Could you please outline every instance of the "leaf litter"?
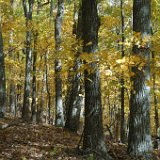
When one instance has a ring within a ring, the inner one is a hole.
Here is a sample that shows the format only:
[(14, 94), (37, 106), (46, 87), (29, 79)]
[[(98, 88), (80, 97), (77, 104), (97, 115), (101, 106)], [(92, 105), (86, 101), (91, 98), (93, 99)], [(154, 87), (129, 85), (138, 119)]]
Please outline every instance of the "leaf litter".
[[(77, 146), (81, 137), (78, 134), (69, 132), (61, 128), (57, 128), (53, 125), (41, 124), (37, 124), (25, 123), (21, 121), (23, 120), (17, 119), (6, 118), (0, 120), (0, 127), (4, 124), (11, 123), (15, 120), (17, 122), (13, 125), (5, 129), (0, 129), (0, 160), (84, 160), (89, 158), (85, 155), (83, 155), (78, 151)], [(108, 151), (114, 160), (135, 160), (126, 153), (127, 147), (126, 145), (119, 143), (115, 143), (107, 139)], [(155, 159), (160, 160), (160, 151), (155, 151)], [(141, 159), (143, 158), (139, 158), (139, 160)]]

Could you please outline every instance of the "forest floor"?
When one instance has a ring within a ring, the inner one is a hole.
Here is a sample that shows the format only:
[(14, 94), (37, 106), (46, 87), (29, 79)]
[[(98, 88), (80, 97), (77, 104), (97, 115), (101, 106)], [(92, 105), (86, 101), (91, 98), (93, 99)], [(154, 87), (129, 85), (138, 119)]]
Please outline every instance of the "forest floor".
[[(45, 125), (47, 124), (40, 125), (34, 124), (36, 125), (24, 123), (18, 119), (14, 119), (6, 118), (1, 120), (0, 121), (0, 126), (4, 126), (4, 124), (11, 124), (11, 126), (4, 129), (0, 128), (0, 160), (83, 160), (87, 159), (88, 160), (92, 160), (92, 158), (88, 156), (81, 155), (77, 148), (79, 141), (81, 136), (77, 135), (78, 134), (68, 132), (60, 128), (57, 128), (51, 125)], [(108, 145), (109, 154), (113, 157), (114, 160), (133, 160), (126, 152), (127, 146), (119, 143), (115, 143), (105, 140)], [(160, 159), (160, 151), (155, 151), (155, 159)]]

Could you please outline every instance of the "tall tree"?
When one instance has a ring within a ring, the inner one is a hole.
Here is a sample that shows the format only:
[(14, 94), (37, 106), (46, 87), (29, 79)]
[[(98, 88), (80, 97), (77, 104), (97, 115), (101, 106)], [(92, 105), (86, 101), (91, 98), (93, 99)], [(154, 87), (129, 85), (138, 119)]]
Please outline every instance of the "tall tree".
[(47, 106), (48, 114), (47, 112), (48, 116), (47, 114), (48, 118), (48, 122), (50, 125), (51, 121), (51, 96), (49, 87), (48, 76), (49, 68), (48, 59), (49, 49), (47, 49), (47, 51), (45, 53), (45, 58), (44, 56), (45, 60), (45, 72), (46, 78), (45, 76), (46, 80), (45, 78), (46, 85), (47, 99)]
[(97, 0), (82, 0), (82, 30), (83, 48), (83, 52), (93, 55), (94, 58), (95, 56), (95, 61), (88, 64), (88, 67), (92, 68), (90, 73), (86, 70), (84, 74), (85, 74), (85, 121), (84, 132), (83, 147), (84, 151), (88, 152), (92, 152), (97, 159), (110, 159), (108, 154), (107, 151), (104, 139), (102, 121), (102, 104), (101, 100), (100, 79), (100, 73), (98, 67), (97, 61), (96, 54), (98, 47), (98, 37), (99, 23), (99, 19), (97, 11)]
[(34, 45), (33, 60), (33, 72), (32, 87), (32, 101), (31, 108), (32, 112), (31, 119), (34, 124), (36, 121), (36, 90), (37, 92), (36, 88), (37, 80), (36, 74), (37, 70), (36, 66), (37, 58), (37, 51), (38, 35), (38, 31), (35, 31), (34, 36)]
[(5, 107), (6, 103), (6, 86), (5, 71), (4, 57), (3, 46), (4, 48), (3, 43), (2, 31), (1, 24), (1, 15), (0, 17), (0, 118), (3, 118), (4, 116), (6, 105)]
[[(32, 112), (31, 119), (34, 124), (37, 120), (38, 111), (36, 114), (37, 105), (36, 104), (37, 88), (36, 90), (37, 80), (37, 69), (36, 65), (37, 61), (37, 53), (38, 37), (38, 29), (35, 29), (33, 35), (34, 43), (33, 58), (33, 72), (32, 87), (32, 97), (31, 112)], [(39, 15), (41, 7), (41, 2), (38, 0), (37, 3), (37, 15)]]
[(61, 37), (62, 24), (62, 20), (64, 13), (64, 0), (58, 0), (58, 6), (57, 13), (55, 21), (55, 33), (56, 53), (58, 58), (55, 61), (55, 112), (55, 125), (58, 126), (64, 126), (64, 119), (63, 110), (62, 93), (62, 85), (61, 70), (62, 66), (60, 57), (59, 55), (60, 51)]
[[(131, 155), (138, 156), (145, 155), (145, 159), (149, 159), (149, 154), (152, 150), (152, 147), (150, 131), (150, 87), (147, 83), (150, 79), (150, 47), (151, 25), (151, 0), (144, 0), (142, 1), (138, 0), (134, 0), (133, 5), (133, 31), (136, 33), (141, 33), (140, 37), (143, 42), (145, 41), (145, 46), (144, 44), (140, 46), (140, 47), (135, 44), (134, 43), (133, 50), (133, 55), (139, 58), (141, 64), (141, 62), (145, 62), (145, 64), (141, 70), (140, 70), (138, 65), (132, 67), (132, 72), (136, 75), (131, 78), (131, 79), (133, 86), (133, 88), (131, 92), (130, 105), (130, 111), (129, 128), (128, 147), (128, 151)], [(151, 156), (150, 159), (152, 159)]]
[[(153, 51), (152, 54), (152, 68), (153, 66), (152, 71), (153, 86), (153, 95), (154, 103), (153, 101), (154, 107), (154, 117), (155, 127), (156, 139), (159, 135), (158, 136), (159, 121), (158, 106), (158, 97), (156, 93), (157, 90), (156, 79), (155, 64), (155, 55)], [(156, 141), (155, 147), (157, 148), (158, 146), (158, 142)]]
[(71, 87), (69, 95), (68, 99), (69, 98), (67, 106), (67, 111), (65, 127), (71, 131), (75, 132), (77, 131), (79, 127), (79, 123), (80, 119), (81, 108), (83, 104), (83, 97), (80, 93), (82, 92), (82, 87), (80, 83), (81, 77), (81, 73), (78, 72), (78, 70), (81, 64), (80, 59), (81, 58), (77, 58), (75, 63), (74, 70), (75, 71), (73, 79), (71, 81)]
[[(69, 86), (69, 94), (67, 98), (68, 98), (66, 106), (67, 110), (65, 127), (71, 131), (75, 132), (77, 131), (79, 127), (80, 118), (81, 106), (82, 108), (84, 98), (83, 97), (80, 93), (82, 93), (82, 86), (80, 82), (82, 76), (80, 72), (78, 72), (79, 67), (80, 69), (81, 63), (79, 50), (76, 54), (75, 52), (75, 61), (73, 69), (74, 75), (72, 76), (71, 74), (71, 79), (70, 84), (71, 82), (71, 89)], [(79, 11), (77, 11), (78, 9), (76, 0), (74, 2), (74, 19), (73, 30), (73, 34), (76, 34), (77, 40), (78, 41), (80, 41), (82, 37), (81, 25), (82, 21), (82, 8), (80, 4), (79, 13), (77, 13)], [(78, 21), (76, 18), (78, 17)], [(78, 14), (80, 15), (77, 16), (77, 14)]]
[[(124, 104), (125, 96), (124, 98), (125, 94), (125, 90), (124, 83), (123, 73), (122, 72), (121, 85), (121, 127), (120, 134), (121, 142), (124, 143), (125, 143), (125, 117), (124, 108), (125, 110)], [(125, 39), (124, 32), (125, 27), (124, 20), (125, 16), (124, 18), (124, 0), (122, 0), (120, 1), (121, 15), (121, 39), (122, 43), (121, 47), (122, 59), (125, 55), (124, 46)]]
[[(12, 115), (16, 116), (16, 107), (17, 109), (16, 101), (16, 86), (13, 80), (12, 79), (15, 73), (14, 69), (10, 74), (11, 79), (10, 84), (10, 94), (9, 99), (10, 97), (10, 102), (9, 102), (11, 114), (14, 114)], [(9, 52), (8, 50), (10, 58), (10, 59), (14, 60), (15, 59), (13, 49), (13, 45), (14, 39), (13, 41), (14, 33), (13, 29), (10, 29), (9, 40)], [(9, 18), (12, 23), (14, 20), (14, 16), (15, 2), (14, 0), (10, 0), (11, 10), (10, 16)], [(12, 67), (12, 65), (10, 68), (11, 71)]]
[(28, 2), (25, 0), (22, 1), (23, 5), (24, 13), (26, 20), (26, 45), (25, 49), (26, 59), (25, 78), (24, 95), (23, 103), (22, 114), (22, 118), (26, 120), (29, 120), (30, 116), (29, 115), (29, 100), (31, 89), (30, 85), (31, 75), (32, 58), (32, 50), (31, 46), (32, 40), (32, 35), (31, 26), (32, 16), (34, 0), (29, 0)]

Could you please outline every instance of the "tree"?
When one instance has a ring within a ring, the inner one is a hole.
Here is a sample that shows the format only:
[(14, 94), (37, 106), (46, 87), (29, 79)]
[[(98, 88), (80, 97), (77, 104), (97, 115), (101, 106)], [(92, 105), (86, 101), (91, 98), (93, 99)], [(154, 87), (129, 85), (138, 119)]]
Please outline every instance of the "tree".
[[(131, 155), (135, 156), (139, 156), (144, 155), (146, 159), (148, 158), (149, 160), (149, 155), (152, 150), (151, 138), (150, 131), (150, 86), (147, 84), (150, 79), (150, 47), (151, 25), (151, 1), (149, 0), (145, 0), (141, 1), (137, 0), (134, 0), (133, 7), (133, 31), (138, 34), (140, 34), (141, 42), (142, 40), (141, 46), (134, 44), (133, 49), (133, 55), (139, 58), (140, 62), (136, 66), (132, 67), (132, 71), (134, 75), (131, 79), (133, 86), (132, 85), (133, 88), (131, 92), (130, 105), (130, 111), (129, 128), (128, 147), (128, 151)], [(141, 63), (145, 63), (144, 64), (141, 70), (138, 68)]]
[[(10, 110), (12, 114), (12, 115), (16, 116), (16, 110), (17, 106), (16, 101), (16, 88), (13, 78), (10, 82), (10, 97), (9, 95), (10, 101)], [(9, 52), (8, 50), (10, 58), (13, 60), (15, 59), (13, 49), (13, 41), (14, 33), (13, 29), (10, 29), (9, 45)], [(11, 7), (10, 20), (13, 24), (14, 18), (14, 6), (15, 2), (16, 1), (12, 0), (10, 2)], [(12, 79), (13, 77), (13, 76), (15, 73), (15, 71), (13, 71), (13, 73), (12, 71), (10, 75), (11, 77)], [(11, 70), (13, 66), (10, 66), (10, 70)]]
[(25, 51), (26, 57), (26, 61), (25, 78), (24, 95), (23, 103), (22, 114), (22, 118), (26, 120), (29, 120), (30, 116), (29, 115), (29, 104), (30, 106), (29, 100), (31, 88), (30, 86), (31, 74), (32, 58), (32, 50), (31, 46), (32, 42), (31, 36), (32, 38), (32, 34), (31, 27), (30, 29), (32, 19), (32, 15), (34, 0), (29, 0), (27, 5), (27, 1), (26, 0), (22, 0), (23, 4), (24, 13), (26, 20), (26, 44)]
[[(32, 87), (32, 96), (31, 111), (32, 112), (31, 117), (32, 122), (35, 123), (36, 121), (38, 122), (42, 121), (38, 118), (41, 118), (39, 117), (40, 113), (39, 114), (38, 109), (36, 103), (37, 91), (36, 87), (37, 83), (37, 69), (36, 65), (37, 61), (37, 54), (38, 38), (38, 29), (35, 29), (33, 35), (34, 42), (33, 55), (33, 70), (32, 68), (33, 72)], [(40, 13), (41, 6), (41, 2), (38, 0), (37, 3), (37, 15), (41, 14)], [(37, 107), (37, 111), (36, 113), (36, 109)]]
[[(124, 114), (125, 105), (124, 107), (125, 103), (124, 102), (125, 98), (124, 95), (125, 97), (125, 92), (124, 81), (123, 74), (122, 72), (121, 87), (121, 127), (120, 134), (121, 142), (124, 143), (125, 143), (125, 112)], [(122, 43), (121, 47), (122, 57), (123, 58), (125, 54), (124, 47), (125, 38), (124, 33), (125, 26), (124, 21), (124, 17), (125, 19), (124, 14), (124, 1), (122, 0), (120, 1), (121, 9), (121, 33)]]
[[(154, 109), (154, 118), (155, 128), (156, 138), (160, 135), (158, 135), (159, 121), (158, 106), (158, 97), (156, 93), (157, 89), (156, 83), (156, 79), (155, 66), (155, 55), (153, 51), (152, 53), (152, 74), (153, 88), (153, 95), (154, 103), (153, 101)], [(154, 147), (158, 148), (158, 141), (156, 140), (155, 145)]]
[(1, 23), (1, 16), (0, 19), (0, 118), (3, 118), (5, 113), (6, 103), (6, 87), (5, 72), (5, 68), (4, 59), (3, 42), (2, 32)]
[(109, 159), (104, 139), (102, 123), (102, 104), (101, 100), (100, 79), (100, 75), (97, 61), (96, 54), (98, 47), (98, 35), (99, 23), (99, 19), (97, 11), (97, 1), (95, 0), (82, 0), (82, 30), (83, 48), (83, 52), (93, 55), (94, 58), (95, 56), (95, 61), (88, 64), (87, 64), (89, 68), (90, 66), (91, 71), (87, 70), (85, 72), (85, 104), (85, 121), (84, 132), (83, 147), (84, 151), (94, 153), (95, 157), (98, 159)]
[[(66, 116), (66, 120), (65, 127), (71, 131), (76, 133), (79, 127), (80, 119), (81, 108), (83, 104), (83, 101), (84, 99), (81, 93), (82, 93), (82, 86), (80, 80), (81, 82), (82, 75), (78, 70), (80, 69), (81, 65), (82, 61), (81, 63), (80, 54), (81, 54), (78, 50), (76, 54), (75, 52), (75, 58), (74, 67), (72, 68), (73, 72), (73, 76), (71, 75), (69, 75), (70, 79), (71, 87), (69, 87), (69, 92), (67, 96), (66, 110), (67, 110)], [(79, 42), (82, 38), (81, 24), (82, 22), (82, 8), (80, 4), (79, 13), (78, 13), (77, 9), (77, 3), (78, 2), (74, 1), (74, 19), (73, 30), (73, 34), (76, 34), (77, 41)], [(77, 16), (76, 14), (78, 14), (78, 15), (78, 23), (76, 18)]]
[(39, 32), (35, 31), (34, 36), (34, 45), (33, 60), (33, 73), (32, 88), (32, 102), (31, 107), (32, 113), (31, 118), (33, 123), (37, 122), (36, 121), (36, 92), (37, 94), (36, 89), (37, 80), (36, 76), (37, 68), (36, 69), (37, 55), (37, 49), (38, 37), (38, 33)]
[(45, 58), (44, 56), (45, 60), (45, 74), (43, 75), (47, 76), (45, 78), (46, 86), (46, 90), (48, 98), (47, 100), (48, 100), (47, 104), (48, 116), (48, 122), (50, 125), (51, 121), (51, 96), (49, 88), (48, 75), (49, 68), (48, 59), (49, 50), (47, 48), (47, 51), (45, 53)]
[[(62, 67), (61, 60), (60, 58), (56, 58), (55, 63), (55, 108), (56, 112), (55, 117), (55, 125), (58, 126), (64, 126), (64, 119), (63, 110), (62, 93), (62, 83), (61, 72), (60, 74)], [(57, 57), (59, 56), (61, 40), (61, 34), (62, 24), (62, 20), (64, 13), (64, 0), (58, 0), (58, 6), (57, 15), (55, 21), (55, 35), (56, 51)]]

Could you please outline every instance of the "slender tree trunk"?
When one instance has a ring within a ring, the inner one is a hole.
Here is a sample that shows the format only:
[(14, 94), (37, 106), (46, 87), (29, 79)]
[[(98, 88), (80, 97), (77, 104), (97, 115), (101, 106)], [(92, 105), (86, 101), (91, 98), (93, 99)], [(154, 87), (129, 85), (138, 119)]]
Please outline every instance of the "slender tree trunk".
[(128, 148), (128, 152), (132, 155), (136, 157), (137, 156), (144, 156), (145, 159), (152, 159), (150, 156), (152, 150), (152, 146), (150, 130), (150, 86), (147, 85), (147, 81), (151, 80), (150, 79), (150, 45), (151, 27), (151, 1), (149, 0), (145, 0), (141, 1), (137, 0), (134, 0), (133, 9), (133, 31), (136, 32), (141, 33), (141, 36), (142, 40), (147, 38), (147, 40), (146, 44), (140, 47), (136, 45), (133, 46), (133, 55), (139, 57), (140, 61), (146, 62), (142, 69), (140, 70), (138, 65), (133, 67), (132, 68), (132, 72), (136, 73), (134, 74), (136, 75), (131, 78), (131, 80), (133, 84), (133, 88), (131, 92), (130, 105), (130, 112), (129, 127)]
[(36, 105), (37, 107), (36, 102), (36, 91), (37, 93), (36, 86), (37, 82), (36, 77), (37, 67), (36, 69), (37, 55), (37, 49), (38, 37), (38, 33), (39, 32), (35, 31), (37, 33), (34, 33), (34, 45), (33, 60), (33, 73), (32, 88), (32, 102), (31, 107), (32, 113), (31, 118), (33, 123), (37, 122), (36, 121)]
[[(79, 5), (78, 18), (77, 26), (76, 31), (76, 37), (79, 43), (80, 42), (81, 43), (82, 37), (82, 4), (80, 3)], [(81, 45), (81, 44), (80, 44), (80, 45)]]
[(73, 21), (74, 21), (73, 26), (73, 34), (75, 34), (76, 36), (77, 32), (77, 26), (78, 12), (78, 4), (77, 0), (74, 0), (74, 8)]
[[(108, 154), (107, 151), (104, 139), (102, 121), (102, 104), (101, 99), (100, 78), (100, 73), (98, 68), (97, 59), (98, 58), (95, 58), (95, 62), (89, 63), (88, 65), (91, 69), (91, 73), (89, 73), (86, 69), (85, 74), (85, 122), (84, 131), (83, 148), (85, 152), (89, 152), (93, 153), (95, 158), (100, 160), (103, 159), (110, 159)], [(96, 52), (98, 47), (98, 38), (99, 20), (97, 10), (97, 1), (95, 0), (82, 0), (82, 26), (83, 51), (93, 55), (93, 57), (96, 56)]]
[[(36, 95), (37, 91), (36, 89), (37, 81), (36, 75), (37, 73), (37, 69), (36, 65), (37, 59), (37, 53), (38, 37), (38, 32), (37, 28), (34, 32), (33, 39), (34, 37), (34, 45), (33, 60), (33, 73), (32, 88), (32, 97), (31, 112), (32, 112), (31, 117), (32, 122), (35, 123), (37, 120), (37, 106), (36, 101), (37, 93)], [(40, 0), (38, 0), (37, 3), (37, 15), (39, 15), (41, 7), (41, 3)]]
[(51, 0), (50, 5), (50, 16), (52, 17), (53, 16), (54, 4), (54, 0)]
[(21, 91), (22, 87), (21, 84), (17, 84), (16, 88), (17, 86), (17, 88), (16, 102), (17, 102), (16, 112), (17, 116), (20, 116), (21, 114), (22, 106), (21, 102), (22, 100), (22, 96)]
[[(10, 65), (10, 70), (12, 70), (12, 72), (10, 74), (10, 90), (9, 101), (10, 111), (12, 115), (16, 116), (16, 87), (12, 78), (14, 77), (15, 72), (13, 67), (11, 66)], [(13, 39), (14, 33), (13, 29), (10, 29), (9, 45), (9, 55), (10, 59), (14, 60), (13, 47)], [(13, 16), (14, 12), (14, 7), (15, 1), (13, 0), (10, 1), (11, 8), (11, 12), (10, 17), (9, 16), (11, 22), (15, 21), (14, 20), (13, 18), (14, 14)]]
[(11, 81), (10, 86), (10, 111), (12, 115), (16, 116), (16, 90), (15, 85), (13, 81)]
[(153, 92), (154, 104), (154, 108), (155, 118), (154, 116), (155, 120), (155, 129), (156, 135), (157, 137), (157, 133), (159, 126), (159, 122), (158, 107), (158, 98), (156, 94), (157, 87), (155, 81), (156, 83), (156, 79), (155, 66), (155, 57), (154, 52), (152, 52), (152, 56), (153, 68), (153, 75), (152, 73), (153, 81)]
[[(125, 143), (126, 139), (125, 134), (125, 108), (124, 104), (125, 96), (124, 98), (125, 94), (125, 90), (124, 83), (123, 73), (122, 72), (121, 87), (121, 125), (120, 134), (121, 142), (124, 143)], [(122, 58), (123, 58), (125, 53), (124, 52), (124, 43), (125, 39), (124, 34), (124, 2), (125, 1), (121, 0), (121, 33), (122, 43), (121, 48)]]
[(5, 71), (4, 57), (3, 46), (3, 39), (2, 35), (1, 20), (1, 15), (0, 18), (0, 118), (3, 118), (5, 113), (6, 103), (6, 86)]
[(158, 107), (158, 98), (156, 92), (157, 91), (156, 80), (155, 65), (155, 56), (153, 51), (152, 54), (152, 65), (153, 69), (152, 72), (153, 86), (153, 95), (154, 103), (153, 101), (154, 107), (154, 112), (155, 116), (154, 114), (155, 128), (155, 132), (156, 138), (154, 144), (154, 148), (158, 148), (159, 146), (159, 132), (158, 134), (159, 128), (159, 122)]
[(51, 115), (51, 96), (49, 88), (48, 73), (49, 68), (48, 63), (48, 56), (49, 52), (48, 50), (45, 54), (45, 68), (46, 82), (46, 89), (48, 98), (47, 99), (48, 103), (47, 104), (48, 108), (47, 106), (48, 112), (48, 122), (50, 125)]
[(45, 103), (45, 98), (44, 94), (46, 93), (46, 73), (44, 70), (43, 80), (42, 81), (42, 85), (41, 98), (39, 107), (36, 109), (38, 110), (37, 113), (37, 121), (38, 123), (42, 123), (43, 121), (43, 114)]
[(30, 26), (32, 18), (32, 13), (34, 0), (29, 0), (27, 5), (27, 3), (26, 0), (23, 0), (23, 4), (24, 12), (26, 19), (26, 25), (27, 29), (26, 34), (26, 48), (25, 52), (26, 56), (26, 61), (25, 78), (24, 95), (23, 104), (22, 113), (22, 117), (24, 120), (28, 120), (30, 119), (29, 110), (29, 104), (30, 106), (29, 99), (31, 90), (30, 87), (31, 89), (30, 85), (31, 75), (32, 57), (32, 50), (31, 46), (32, 40), (32, 32), (30, 28)]
[[(62, 85), (61, 70), (62, 66), (61, 61), (58, 57), (55, 61), (55, 125), (60, 127), (64, 126), (64, 117), (63, 110), (62, 93)], [(62, 23), (62, 19), (64, 14), (64, 0), (58, 0), (58, 6), (57, 15), (55, 21), (55, 34), (56, 48), (56, 52), (57, 56), (58, 56), (60, 52), (61, 36)]]

